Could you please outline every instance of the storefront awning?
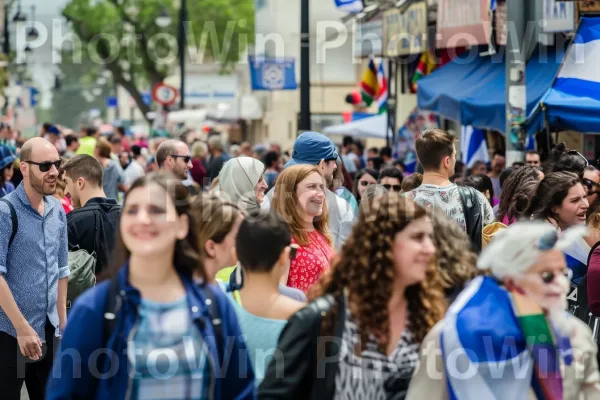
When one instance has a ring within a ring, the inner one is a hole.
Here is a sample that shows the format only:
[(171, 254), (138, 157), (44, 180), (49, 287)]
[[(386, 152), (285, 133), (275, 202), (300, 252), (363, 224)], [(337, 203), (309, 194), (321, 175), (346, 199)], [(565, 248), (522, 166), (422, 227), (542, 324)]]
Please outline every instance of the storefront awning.
[[(504, 57), (501, 56), (505, 49), (501, 53), (491, 56), (472, 56), (467, 52), (425, 77), (418, 81), (418, 105), (420, 109), (432, 111), (448, 119), (478, 128), (495, 130), (504, 133), (506, 122), (506, 86)], [(564, 50), (540, 46), (527, 63), (526, 74), (527, 106), (527, 116), (531, 113), (552, 84), (563, 58)]]

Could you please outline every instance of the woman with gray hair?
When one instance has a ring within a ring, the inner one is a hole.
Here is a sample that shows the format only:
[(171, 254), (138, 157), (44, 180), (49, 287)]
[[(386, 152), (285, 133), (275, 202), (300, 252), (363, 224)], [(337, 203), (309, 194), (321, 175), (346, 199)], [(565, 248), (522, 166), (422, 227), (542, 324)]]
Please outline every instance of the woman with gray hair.
[[(460, 294), (443, 319), (429, 333), (422, 344), (421, 366), (411, 382), (407, 399), (535, 399), (600, 399), (600, 378), (596, 359), (597, 347), (587, 326), (566, 311), (566, 296), (569, 286), (568, 269), (562, 251), (585, 233), (585, 227), (575, 227), (559, 233), (551, 224), (539, 222), (516, 222), (500, 233), (484, 250), (478, 260), (477, 268), (490, 272), (490, 276), (478, 277)], [(433, 369), (442, 373), (437, 375), (429, 374)]]

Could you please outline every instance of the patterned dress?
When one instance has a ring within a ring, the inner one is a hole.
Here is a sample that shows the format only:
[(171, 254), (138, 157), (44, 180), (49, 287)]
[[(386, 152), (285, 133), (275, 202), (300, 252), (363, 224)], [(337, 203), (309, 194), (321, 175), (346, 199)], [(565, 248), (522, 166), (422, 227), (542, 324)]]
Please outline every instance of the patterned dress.
[[(333, 254), (333, 250), (321, 233), (315, 230), (309, 233), (309, 244), (306, 246), (301, 246), (296, 253), (296, 258), (290, 262), (290, 270), (288, 278), (287, 286), (301, 290), (306, 293), (311, 286), (316, 283), (319, 278), (330, 266), (330, 260)], [(292, 243), (297, 244), (296, 238), (292, 238)]]
[(373, 337), (366, 343), (365, 350), (357, 355), (355, 349), (359, 347), (360, 339), (360, 332), (352, 317), (349, 307), (346, 307), (346, 317), (342, 341), (341, 353), (338, 372), (335, 378), (335, 400), (386, 400), (390, 395), (385, 388), (386, 381), (400, 375), (406, 379), (410, 379), (419, 361), (419, 343), (415, 342), (413, 333), (406, 327), (394, 350), (389, 356), (380, 352)]

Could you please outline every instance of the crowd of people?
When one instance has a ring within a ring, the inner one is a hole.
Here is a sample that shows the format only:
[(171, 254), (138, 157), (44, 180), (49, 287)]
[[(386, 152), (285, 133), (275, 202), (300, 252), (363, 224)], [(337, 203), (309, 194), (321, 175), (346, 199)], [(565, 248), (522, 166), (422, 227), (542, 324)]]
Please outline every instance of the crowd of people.
[(425, 130), (415, 142), (421, 173), (408, 173), (387, 147), (365, 149), (361, 142), (345, 137), (340, 147), (318, 132), (302, 132), (289, 153), (276, 145), (226, 144), (220, 134), (132, 140), (123, 128), (105, 135), (91, 126), (66, 136), (56, 125), (46, 124), (39, 136), (22, 142), (0, 126), (0, 382), (4, 399), (18, 399), (24, 383), (31, 399), (290, 399), (468, 399), (481, 398), (600, 399), (597, 341), (590, 328), (598, 325), (600, 290), (594, 285), (600, 274), (600, 209), (598, 203), (600, 176), (582, 155), (559, 143), (544, 163), (536, 152), (527, 153), (525, 162), (506, 167), (505, 155), (497, 150), (490, 165), (478, 161), (466, 169), (457, 159), (455, 137), (440, 129)]

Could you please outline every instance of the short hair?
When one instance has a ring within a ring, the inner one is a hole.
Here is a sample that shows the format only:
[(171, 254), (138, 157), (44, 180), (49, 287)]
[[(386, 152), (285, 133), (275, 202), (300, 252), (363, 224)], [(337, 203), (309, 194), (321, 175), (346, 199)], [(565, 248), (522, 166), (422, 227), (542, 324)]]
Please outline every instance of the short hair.
[(418, 158), (424, 169), (439, 169), (443, 158), (452, 156), (453, 152), (455, 151), (454, 144), (457, 140), (455, 136), (447, 132), (440, 129), (428, 129), (417, 138), (415, 146)]
[(110, 138), (110, 143), (113, 144), (121, 144), (121, 138), (115, 135), (112, 135)]
[(42, 128), (47, 132), (52, 126), (52, 124), (48, 122), (46, 122), (42, 124)]
[(381, 167), (383, 163), (383, 159), (381, 157), (377, 156), (376, 157), (372, 157), (367, 160), (373, 163), (373, 168), (377, 170), (379, 170)]
[(383, 178), (389, 177), (390, 178), (395, 178), (399, 180), (400, 184), (402, 183), (404, 177), (401, 171), (395, 167), (387, 167), (380, 172), (378, 181), (381, 182)]
[(132, 145), (131, 148), (131, 152), (134, 157), (137, 157), (141, 156), (142, 152), (142, 147), (138, 145)]
[(236, 248), (238, 259), (244, 270), (251, 272), (269, 272), (272, 270), (284, 249), (291, 244), (291, 234), (286, 223), (279, 219), (275, 213), (264, 210), (258, 210), (251, 213), (241, 223), (236, 239)]
[(124, 127), (122, 126), (118, 126), (116, 129), (117, 132), (123, 136), (125, 135), (126, 131)]
[(87, 127), (86, 130), (86, 135), (88, 136), (92, 136), (96, 134), (97, 133), (97, 129), (94, 127)]
[(392, 156), (392, 149), (389, 147), (388, 146), (381, 148), (381, 149), (379, 153), (381, 157), (382, 157), (386, 156), (391, 158)]
[(421, 186), (423, 179), (423, 175), (419, 173), (413, 173), (404, 179), (401, 186), (402, 192), (408, 192), (413, 190)]
[(274, 151), (268, 151), (264, 158), (264, 163), (267, 169), (273, 166), (277, 161), (280, 157), (278, 153)]
[(208, 138), (207, 142), (209, 146), (210, 149), (213, 150), (217, 149), (218, 150), (223, 151), (223, 144), (222, 139), (220, 135), (213, 135)]
[(486, 175), (471, 175), (465, 179), (464, 184), (465, 186), (469, 186), (474, 188), (478, 191), (482, 193), (489, 192), (490, 198), (490, 203), (493, 203), (493, 199), (494, 195), (493, 185), (491, 179)]
[(61, 168), (65, 175), (71, 179), (76, 180), (81, 177), (84, 178), (87, 182), (99, 187), (103, 187), (103, 169), (101, 164), (93, 157), (85, 154), (81, 154), (73, 157), (66, 162)]
[(156, 157), (157, 164), (159, 168), (163, 167), (164, 163), (169, 156), (176, 153), (176, 144), (179, 142), (175, 140), (166, 140), (158, 146)]
[(105, 158), (110, 158), (112, 149), (111, 145), (107, 139), (102, 137), (103, 138), (99, 138), (96, 144), (96, 148), (98, 149), (99, 156)]
[(206, 156), (208, 152), (208, 148), (206, 143), (201, 141), (196, 141), (192, 144), (191, 149), (191, 156), (194, 158), (202, 158)]
[(476, 168), (481, 165), (482, 165), (486, 166), (486, 170), (487, 169), (487, 165), (485, 161), (480, 160), (476, 160), (478, 161), (475, 161), (470, 169), (472, 170)]
[(376, 147), (372, 147), (368, 149), (368, 152), (373, 152), (377, 154), (378, 156), (379, 154), (379, 149)]
[(65, 136), (65, 142), (67, 147), (71, 146), (74, 143), (79, 141), (78, 137), (72, 134)]
[(352, 145), (354, 142), (353, 138), (350, 136), (345, 136), (344, 135), (342, 144), (344, 147), (347, 146)]
[(530, 150), (525, 153), (527, 155), (536, 155), (540, 156), (540, 153), (538, 151), (534, 150)]
[(505, 158), (506, 156), (504, 151), (502, 150), (495, 150), (493, 154), (493, 157), (499, 156)]

